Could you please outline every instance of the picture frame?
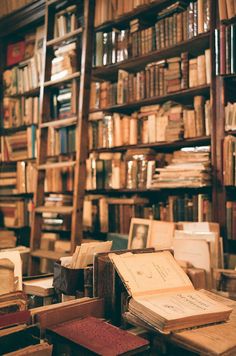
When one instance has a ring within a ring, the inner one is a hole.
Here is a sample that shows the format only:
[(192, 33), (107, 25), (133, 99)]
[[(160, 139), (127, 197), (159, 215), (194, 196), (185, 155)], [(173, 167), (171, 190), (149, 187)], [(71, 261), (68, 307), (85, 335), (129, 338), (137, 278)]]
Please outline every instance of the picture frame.
[(152, 221), (148, 219), (146, 219), (132, 218), (131, 220), (129, 232), (128, 243), (128, 249), (140, 249), (145, 248), (149, 245), (149, 241), (151, 232), (151, 225)]

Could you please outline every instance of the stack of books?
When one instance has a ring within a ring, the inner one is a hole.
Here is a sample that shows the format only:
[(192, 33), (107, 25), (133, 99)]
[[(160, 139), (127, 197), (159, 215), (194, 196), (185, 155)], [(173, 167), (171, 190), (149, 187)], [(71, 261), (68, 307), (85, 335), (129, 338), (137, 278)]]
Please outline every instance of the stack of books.
[(166, 167), (162, 168), (157, 168), (156, 173), (153, 177), (150, 187), (155, 188), (185, 187), (196, 187), (209, 186), (211, 183), (210, 153), (210, 147), (202, 147), (198, 148), (181, 149), (180, 151), (175, 151), (170, 162)]

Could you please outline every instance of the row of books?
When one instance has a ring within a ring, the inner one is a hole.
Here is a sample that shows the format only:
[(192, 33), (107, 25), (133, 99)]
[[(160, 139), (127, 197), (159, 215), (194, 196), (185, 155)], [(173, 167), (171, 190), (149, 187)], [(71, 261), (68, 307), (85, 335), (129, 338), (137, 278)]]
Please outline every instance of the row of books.
[(35, 125), (32, 125), (25, 130), (17, 132), (11, 135), (1, 137), (1, 161), (13, 161), (24, 160), (30, 158), (35, 158), (37, 154), (37, 149), (36, 140), (37, 130)]
[(235, 186), (236, 184), (236, 164), (235, 160), (236, 154), (236, 137), (232, 136), (233, 135), (229, 135), (224, 138), (223, 147), (223, 171), (224, 185), (229, 186)]
[(75, 31), (78, 27), (76, 12), (76, 7), (75, 5), (71, 5), (65, 9), (56, 13), (54, 21), (54, 38), (61, 37), (71, 32)]
[(143, 22), (138, 19), (131, 20), (128, 29), (114, 29), (109, 32), (97, 32), (94, 57), (94, 66), (97, 67), (105, 65), (110, 65), (126, 59), (130, 57), (134, 57), (146, 54), (156, 50), (161, 50), (175, 45), (183, 41), (190, 39), (199, 34), (209, 31), (210, 27), (209, 1), (199, 0), (195, 2), (191, 2), (187, 8), (183, 3), (177, 2), (173, 5), (165, 9), (157, 14), (157, 20), (152, 26), (148, 27), (149, 24)]
[(141, 198), (136, 196), (127, 198), (129, 197), (112, 198), (99, 195), (87, 196), (84, 201), (83, 218), (83, 228), (92, 232), (101, 232), (105, 233), (110, 232), (114, 232), (124, 234), (128, 234), (132, 217), (174, 222), (183, 221), (192, 221), (197, 222), (212, 221), (212, 203), (209, 195), (203, 194), (185, 194), (176, 196), (172, 195), (166, 198), (159, 198), (158, 201), (152, 202), (146, 198)]
[(194, 148), (188, 148), (179, 150), (174, 152), (172, 158), (165, 167), (161, 168), (156, 168), (156, 172), (153, 177), (152, 181), (150, 185), (151, 188), (192, 187), (198, 187), (207, 186), (211, 185), (211, 175), (210, 146)]
[(33, 97), (22, 97), (20, 98), (4, 97), (3, 102), (3, 128), (19, 127), (25, 125), (38, 124), (39, 120), (39, 99), (38, 95)]
[(219, 13), (220, 19), (221, 20), (226, 20), (231, 18), (235, 16), (236, 16), (236, 5), (234, 1), (228, 0), (218, 0)]
[(225, 131), (234, 130), (236, 129), (236, 104), (235, 102), (231, 103), (229, 101), (225, 107)]
[(51, 78), (52, 81), (57, 80), (59, 80), (75, 72), (76, 72), (77, 64), (78, 58), (77, 60), (76, 44), (75, 42), (71, 42), (59, 47), (54, 50), (54, 58), (52, 59)]
[(76, 129), (75, 126), (68, 126), (66, 127), (62, 127), (58, 129), (54, 129), (53, 127), (49, 127), (48, 130), (47, 151), (47, 156), (56, 156), (62, 154), (67, 154), (75, 152)]
[[(114, 20), (138, 8), (141, 10), (142, 5), (146, 10), (146, 6), (156, 1), (152, 0), (133, 0), (129, 1), (121, 0), (115, 2), (111, 0), (96, 0), (95, 16), (95, 20), (94, 22), (96, 27), (106, 22)], [(202, 0), (196, 1), (191, 1), (188, 7), (189, 15), (191, 23), (197, 18), (201, 20), (196, 21), (196, 25), (203, 22), (209, 22), (210, 2), (209, 0), (204, 1)], [(157, 14), (162, 17), (167, 16), (173, 12), (180, 10), (186, 9), (186, 2), (178, 2), (166, 7)]]
[(171, 154), (156, 154), (154, 150), (150, 149), (130, 149), (122, 156), (120, 152), (112, 153), (90, 153), (89, 157), (86, 161), (87, 176), (86, 185), (86, 190), (115, 189), (146, 189), (188, 187), (196, 187), (209, 186), (211, 183), (210, 147), (195, 147), (183, 149), (175, 151)]
[(210, 50), (208, 48), (205, 53), (197, 57), (198, 58), (189, 59), (188, 53), (182, 53), (180, 57), (176, 57), (161, 61), (148, 64), (145, 68), (146, 69), (136, 73), (131, 73), (120, 69), (118, 72), (118, 81), (114, 83), (106, 81), (100, 83), (96, 82), (92, 83), (91, 88), (90, 109), (103, 109), (117, 104), (120, 105), (134, 102), (148, 98), (156, 97), (179, 91), (183, 89), (187, 89), (206, 84), (210, 84), (211, 80)]
[(60, 87), (60, 88), (51, 94), (51, 102), (50, 115), (49, 119), (58, 119), (70, 117), (76, 114), (76, 83), (74, 82)]
[(236, 73), (236, 35), (236, 24), (224, 25), (226, 24), (221, 24), (219, 29), (215, 29), (215, 59), (216, 75), (232, 74)]
[(4, 96), (9, 96), (17, 94), (22, 94), (38, 87), (40, 83), (40, 68), (35, 55), (34, 57), (10, 69), (8, 69), (3, 72), (3, 76)]
[(5, 16), (18, 9), (32, 2), (34, 0), (2, 0), (1, 3), (0, 13), (0, 17), (1, 17)]
[(226, 223), (227, 239), (234, 240), (236, 239), (236, 202), (234, 201), (227, 201), (226, 204)]
[[(2, 165), (0, 173), (0, 195), (18, 194), (31, 193), (35, 193), (36, 175), (37, 171), (36, 166), (36, 162), (32, 161), (17, 161), (15, 165), (10, 164), (6, 164)], [(45, 183), (44, 192), (51, 192), (72, 191), (73, 189), (74, 171), (72, 167), (64, 167), (61, 169), (51, 169), (46, 171)], [(50, 163), (51, 161), (47, 162)]]
[(201, 96), (195, 96), (193, 100), (193, 108), (186, 107), (173, 101), (169, 101), (162, 105), (153, 105), (141, 107), (139, 111), (135, 112), (131, 115), (124, 115), (117, 113), (110, 114), (102, 112), (91, 113), (89, 117), (89, 149), (108, 148), (127, 145), (144, 144), (159, 142), (181, 140), (179, 139), (211, 135), (211, 114), (210, 101)]

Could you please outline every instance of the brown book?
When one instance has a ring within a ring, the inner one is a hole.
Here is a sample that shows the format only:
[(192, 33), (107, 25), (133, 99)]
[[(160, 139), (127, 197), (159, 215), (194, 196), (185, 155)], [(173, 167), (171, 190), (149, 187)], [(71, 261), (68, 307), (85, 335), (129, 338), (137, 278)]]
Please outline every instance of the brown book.
[(226, 1), (227, 0), (218, 0), (219, 12), (220, 20), (224, 20), (228, 18), (227, 12)]
[(189, 60), (189, 87), (191, 88), (197, 86), (198, 86), (198, 71), (197, 58), (194, 58)]
[(205, 56), (204, 54), (197, 57), (197, 71), (198, 85), (202, 85), (206, 84), (206, 69)]
[(197, 10), (198, 12), (198, 18), (197, 16), (198, 22), (198, 34), (200, 34), (204, 32), (204, 1), (206, 0), (198, 0), (197, 4), (198, 8)]
[[(164, 332), (168, 332), (185, 328), (228, 320), (231, 312), (232, 308), (226, 306), (205, 295), (203, 291), (195, 290), (190, 280), (169, 251), (163, 251), (149, 254), (142, 254), (118, 255), (110, 253), (109, 256), (114, 264), (124, 283), (131, 298), (128, 305), (128, 310), (133, 314), (143, 320), (151, 326)], [(163, 271), (168, 274), (163, 278)], [(205, 306), (204, 310), (202, 307), (203, 302)], [(194, 303), (194, 311), (191, 304)]]
[(226, 0), (227, 17), (229, 19), (235, 16), (235, 11), (236, 9), (234, 9), (234, 0)]
[(202, 136), (205, 134), (204, 119), (204, 103), (205, 101), (203, 96), (195, 96), (194, 99), (194, 105), (196, 124), (196, 136)]

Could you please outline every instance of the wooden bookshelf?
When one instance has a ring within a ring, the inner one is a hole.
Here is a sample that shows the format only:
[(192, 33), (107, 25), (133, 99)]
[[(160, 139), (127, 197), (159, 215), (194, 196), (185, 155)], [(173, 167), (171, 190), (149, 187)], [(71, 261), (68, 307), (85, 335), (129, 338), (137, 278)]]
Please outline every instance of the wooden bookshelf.
[(195, 57), (200, 51), (204, 50), (209, 47), (210, 37), (210, 33), (206, 32), (192, 38), (192, 39), (180, 42), (173, 46), (157, 51), (153, 51), (147, 54), (141, 55), (137, 57), (132, 57), (128, 59), (111, 65), (96, 67), (93, 70), (93, 74), (94, 80), (105, 77), (110, 79), (114, 77), (117, 73), (118, 69), (131, 70), (138, 70), (154, 60), (157, 61), (178, 55), (182, 52), (180, 51), (187, 52)]
[(161, 96), (153, 97), (120, 105), (115, 105), (108, 107), (100, 109), (90, 111), (91, 113), (100, 111), (111, 112), (128, 112), (126, 113), (132, 112), (136, 110), (142, 106), (163, 103), (169, 100), (175, 100), (181, 103), (185, 104), (196, 95), (208, 95), (209, 97), (210, 90), (210, 86), (208, 85), (201, 85), (203, 86), (199, 86), (171, 93)]

